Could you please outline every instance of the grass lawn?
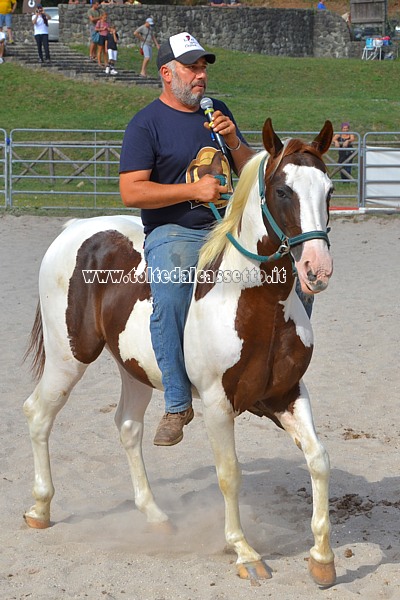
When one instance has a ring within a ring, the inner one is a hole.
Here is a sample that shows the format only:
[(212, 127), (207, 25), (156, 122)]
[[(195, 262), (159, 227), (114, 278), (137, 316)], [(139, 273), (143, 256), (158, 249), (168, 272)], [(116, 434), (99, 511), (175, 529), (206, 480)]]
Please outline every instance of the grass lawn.
[[(337, 131), (342, 120), (350, 121), (352, 129), (361, 133), (368, 131), (399, 131), (399, 90), (400, 60), (367, 62), (359, 60), (271, 57), (216, 48), (217, 62), (209, 68), (208, 94), (225, 100), (242, 130), (260, 130), (266, 118), (271, 117), (276, 131), (319, 131), (325, 119), (330, 119)], [(0, 127), (8, 131), (17, 128), (124, 129), (133, 114), (159, 95), (160, 89), (131, 85), (109, 84), (68, 79), (45, 70), (30, 70), (10, 61), (0, 66), (1, 83), (7, 93), (7, 102), (0, 103)], [(141, 58), (135, 48), (120, 48), (118, 67), (139, 71)], [(150, 74), (156, 75), (156, 66), (153, 58)], [(81, 50), (87, 55), (87, 49), (82, 46)]]

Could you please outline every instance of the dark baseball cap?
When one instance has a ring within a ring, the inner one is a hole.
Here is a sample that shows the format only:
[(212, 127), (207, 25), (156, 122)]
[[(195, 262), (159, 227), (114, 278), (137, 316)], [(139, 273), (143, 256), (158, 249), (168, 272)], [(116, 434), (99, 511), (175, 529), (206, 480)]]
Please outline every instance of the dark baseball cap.
[(159, 49), (157, 59), (157, 64), (158, 70), (165, 64), (173, 60), (176, 60), (185, 65), (193, 64), (200, 58), (204, 57), (208, 63), (212, 64), (215, 62), (216, 58), (215, 54), (207, 52), (192, 35), (186, 32), (182, 32), (172, 36), (166, 42), (162, 43)]

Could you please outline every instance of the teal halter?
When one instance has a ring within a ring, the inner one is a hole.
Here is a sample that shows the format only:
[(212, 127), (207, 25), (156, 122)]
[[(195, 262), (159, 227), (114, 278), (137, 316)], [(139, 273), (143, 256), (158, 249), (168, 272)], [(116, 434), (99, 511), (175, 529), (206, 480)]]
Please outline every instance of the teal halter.
[[(329, 229), (326, 231), (320, 231), (316, 230), (302, 233), (298, 235), (291, 237), (286, 236), (276, 222), (266, 204), (265, 191), (264, 172), (267, 156), (265, 156), (260, 164), (258, 174), (258, 183), (261, 209), (268, 222), (277, 236), (280, 242), (279, 249), (272, 255), (261, 255), (253, 253), (244, 248), (229, 232), (226, 235), (229, 240), (240, 253), (249, 258), (261, 262), (267, 262), (277, 260), (290, 253), (290, 250), (294, 247), (301, 244), (306, 241), (313, 239), (321, 239), (325, 240), (330, 248), (328, 235)], [(217, 221), (223, 220), (221, 216), (213, 203), (208, 203)], [(293, 259), (290, 255), (292, 261), (294, 275), (296, 272)]]

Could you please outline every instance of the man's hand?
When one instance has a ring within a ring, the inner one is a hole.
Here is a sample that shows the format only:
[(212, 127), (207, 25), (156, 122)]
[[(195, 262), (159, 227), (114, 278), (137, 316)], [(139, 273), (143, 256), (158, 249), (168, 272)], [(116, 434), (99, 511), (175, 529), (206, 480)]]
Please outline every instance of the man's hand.
[(201, 203), (217, 202), (220, 198), (221, 194), (228, 193), (228, 185), (223, 185), (225, 186), (220, 185), (220, 181), (210, 174), (206, 174), (193, 184), (194, 195), (195, 199)]
[(207, 121), (203, 124), (206, 128), (218, 133), (224, 137), (225, 141), (228, 146), (234, 147), (237, 143), (237, 139), (236, 128), (234, 124), (229, 117), (225, 115), (220, 111), (216, 110), (213, 114), (213, 119), (211, 123)]

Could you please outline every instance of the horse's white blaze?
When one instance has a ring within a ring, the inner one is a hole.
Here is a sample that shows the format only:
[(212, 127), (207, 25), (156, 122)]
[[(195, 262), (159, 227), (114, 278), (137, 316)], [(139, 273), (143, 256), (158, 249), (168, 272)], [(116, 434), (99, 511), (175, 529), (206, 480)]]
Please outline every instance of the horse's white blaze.
[(152, 346), (150, 332), (148, 324), (152, 310), (152, 303), (148, 300), (136, 302), (134, 307), (126, 323), (125, 329), (120, 333), (118, 342), (120, 355), (123, 361), (136, 360), (140, 366), (144, 369), (152, 385), (160, 389), (161, 387), (161, 373), (155, 358), (154, 350)]
[(303, 343), (305, 347), (311, 347), (314, 341), (313, 332), (310, 321), (300, 300), (295, 290), (295, 285), (291, 291), (287, 299), (280, 303), (283, 305), (284, 315), (286, 323), (290, 318), (294, 322), (297, 334)]
[(286, 174), (286, 184), (298, 195), (300, 202), (300, 219), (302, 231), (325, 230), (327, 219), (326, 204), (325, 200), (331, 186), (331, 182), (327, 174), (315, 167), (309, 166), (300, 166), (292, 164), (287, 164), (283, 169)]

